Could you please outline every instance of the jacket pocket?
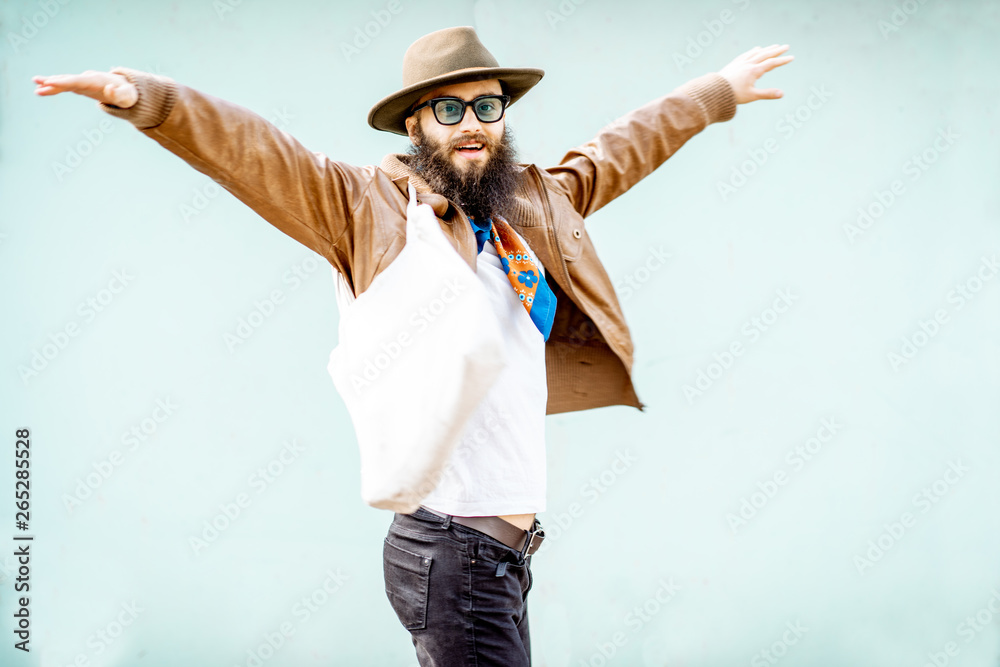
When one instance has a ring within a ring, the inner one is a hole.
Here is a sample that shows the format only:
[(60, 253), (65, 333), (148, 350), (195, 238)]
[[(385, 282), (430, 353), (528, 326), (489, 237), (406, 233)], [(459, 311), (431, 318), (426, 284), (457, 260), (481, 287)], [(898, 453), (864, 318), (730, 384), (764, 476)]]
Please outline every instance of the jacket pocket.
[(571, 215), (567, 215), (560, 225), (555, 229), (558, 236), (559, 246), (564, 260), (570, 262), (577, 260), (580, 256), (583, 245), (585, 231), (584, 226), (583, 219), (578, 215), (574, 211)]
[(558, 187), (547, 187), (545, 179), (534, 169), (536, 181), (539, 191), (539, 198), (538, 209), (557, 238), (558, 248), (564, 261), (575, 261), (580, 256), (584, 242), (584, 237), (586, 233), (583, 216), (576, 210), (563, 190)]
[(426, 628), (429, 579), (429, 572), (434, 558), (412, 552), (393, 544), (386, 537), (383, 548), (383, 559), (385, 579), (385, 591), (390, 604), (404, 628), (408, 630), (418, 630)]
[(565, 197), (552, 193), (550, 199), (552, 206), (554, 220), (552, 222), (562, 256), (565, 261), (574, 261), (578, 259), (581, 253), (586, 233), (584, 219), (572, 206)]

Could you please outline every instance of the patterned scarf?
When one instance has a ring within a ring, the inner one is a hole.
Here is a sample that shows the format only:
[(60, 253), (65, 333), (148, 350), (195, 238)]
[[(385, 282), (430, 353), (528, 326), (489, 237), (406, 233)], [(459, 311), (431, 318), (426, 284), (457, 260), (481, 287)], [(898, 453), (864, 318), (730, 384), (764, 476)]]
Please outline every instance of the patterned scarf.
[(496, 220), (488, 219), (481, 225), (470, 217), (469, 219), (475, 233), (478, 246), (477, 253), (482, 252), (486, 241), (492, 242), (498, 254), (505, 272), (514, 290), (527, 311), (532, 321), (547, 341), (550, 333), (556, 309), (556, 297), (546, 282), (540, 267), (529, 253), (527, 248), (508, 223), (498, 216)]

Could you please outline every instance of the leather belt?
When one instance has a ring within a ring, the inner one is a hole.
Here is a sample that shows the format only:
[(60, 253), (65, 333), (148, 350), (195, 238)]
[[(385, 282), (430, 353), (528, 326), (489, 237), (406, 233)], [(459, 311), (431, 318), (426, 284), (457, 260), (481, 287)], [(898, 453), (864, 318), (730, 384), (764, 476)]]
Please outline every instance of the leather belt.
[(471, 517), (448, 515), (422, 505), (422, 509), (443, 518), (451, 516), (451, 521), (476, 530), (492, 537), (512, 549), (520, 553), (521, 557), (532, 554), (540, 547), (545, 535), (537, 519), (533, 522), (531, 530), (524, 530), (507, 521), (496, 516)]

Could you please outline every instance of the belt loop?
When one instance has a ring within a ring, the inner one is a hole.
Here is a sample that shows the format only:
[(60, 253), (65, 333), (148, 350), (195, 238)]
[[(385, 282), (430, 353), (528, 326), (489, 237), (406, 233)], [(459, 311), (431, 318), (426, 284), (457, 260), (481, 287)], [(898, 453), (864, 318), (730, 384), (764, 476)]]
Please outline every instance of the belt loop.
[(431, 515), (436, 519), (441, 519), (442, 530), (447, 530), (450, 528), (452, 520), (452, 515), (433, 510), (421, 504), (418, 509), (422, 509), (426, 513)]

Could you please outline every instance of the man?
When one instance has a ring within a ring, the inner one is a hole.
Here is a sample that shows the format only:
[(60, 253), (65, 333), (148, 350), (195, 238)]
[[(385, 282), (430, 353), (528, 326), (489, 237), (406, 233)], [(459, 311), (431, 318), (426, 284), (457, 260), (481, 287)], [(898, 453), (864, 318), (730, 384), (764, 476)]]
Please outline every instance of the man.
[[(39, 96), (70, 91), (97, 99), (102, 110), (131, 121), (138, 129), (223, 186), (276, 227), (325, 257), (353, 295), (360, 295), (403, 249), (408, 185), (415, 186), (419, 202), (430, 206), (455, 249), (477, 274), (504, 329), (507, 365), (472, 417), (444, 475), (416, 513), (395, 514), (383, 547), (386, 594), (401, 623), (410, 633), (421, 665), (528, 665), (531, 661), (526, 598), (532, 584), (530, 560), (544, 535), (535, 514), (545, 509), (544, 415), (614, 405), (642, 407), (631, 381), (632, 343), (617, 297), (584, 227), (584, 218), (629, 189), (707, 125), (733, 118), (737, 104), (781, 97), (781, 91), (756, 89), (753, 84), (765, 72), (790, 61), (784, 45), (750, 49), (719, 72), (703, 75), (623, 117), (548, 169), (516, 163), (504, 111), (542, 79), (542, 69), (501, 67), (470, 27), (457, 27), (430, 33), (410, 46), (403, 58), (403, 88), (375, 104), (367, 120), (373, 128), (408, 136), (413, 145), (408, 154), (387, 155), (380, 166), (355, 167), (314, 153), (249, 110), (158, 76), (129, 69), (34, 78)], [(491, 435), (484, 447), (472, 435), (485, 431)], [(573, 107), (567, 113), (586, 113), (586, 107)]]

